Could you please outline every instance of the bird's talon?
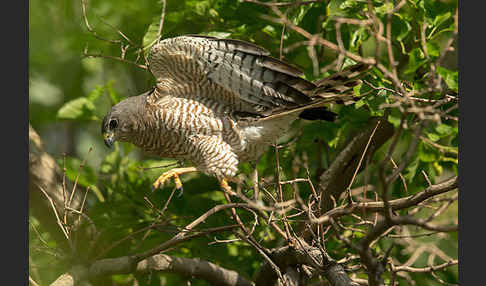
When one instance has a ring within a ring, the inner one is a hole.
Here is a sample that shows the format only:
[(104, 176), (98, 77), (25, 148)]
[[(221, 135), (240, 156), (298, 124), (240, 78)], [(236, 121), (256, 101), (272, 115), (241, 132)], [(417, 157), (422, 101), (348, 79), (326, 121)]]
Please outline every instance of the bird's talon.
[(155, 189), (159, 189), (162, 185), (163, 186), (165, 182), (168, 178), (171, 178), (164, 175), (166, 174), (161, 175), (153, 184), (153, 186)]
[(178, 198), (182, 197), (183, 193), (184, 193), (184, 189), (182, 185), (181, 184), (180, 188), (176, 188), (179, 190)]
[(197, 171), (194, 167), (189, 167), (187, 168), (176, 168), (168, 171), (164, 173), (153, 183), (153, 187), (156, 189), (162, 186), (165, 182), (171, 178), (173, 178), (175, 183), (176, 188), (181, 191), (181, 195), (183, 191), (182, 182), (179, 177), (180, 174)]
[(178, 176), (175, 174), (173, 175), (174, 179), (176, 188), (180, 190), (181, 188), (182, 190), (182, 182), (179, 177), (180, 176)]
[(220, 182), (220, 184), (224, 192), (228, 193), (231, 196), (236, 196), (237, 194), (233, 191), (232, 190), (228, 183), (226, 179), (222, 179)]

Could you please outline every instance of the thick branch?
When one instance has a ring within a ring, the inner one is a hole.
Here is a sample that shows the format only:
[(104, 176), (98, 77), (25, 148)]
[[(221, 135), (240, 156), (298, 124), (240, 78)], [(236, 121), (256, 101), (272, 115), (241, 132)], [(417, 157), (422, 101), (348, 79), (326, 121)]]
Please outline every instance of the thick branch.
[(140, 262), (137, 266), (137, 272), (141, 272), (143, 273), (155, 271), (168, 272), (173, 272), (184, 276), (193, 277), (206, 280), (213, 285), (250, 286), (248, 285), (255, 285), (240, 275), (235, 271), (226, 269), (210, 262), (198, 259), (181, 258), (160, 254), (159, 255), (155, 255)]
[(328, 170), (321, 175), (319, 184), (323, 197), (321, 207), (323, 212), (330, 210), (333, 206), (330, 196), (337, 198), (345, 191), (352, 178), (373, 131), (380, 120), (379, 126), (378, 126), (366, 152), (365, 157), (370, 156), (378, 149), (389, 139), (391, 138), (394, 132), (393, 125), (384, 119), (378, 118), (373, 118), (365, 129), (356, 135), (347, 145), (336, 158), (331, 165)]
[[(301, 240), (292, 246), (286, 246), (274, 249), (271, 252), (271, 259), (278, 265), (280, 269), (285, 269), (299, 265), (306, 265), (312, 267), (318, 271), (334, 286), (352, 286), (359, 285), (350, 279), (345, 272), (343, 267), (330, 257), (327, 253), (322, 251), (318, 248), (309, 246), (305, 241)], [(261, 269), (256, 281), (256, 285), (273, 285), (277, 278), (277, 277), (266, 262)]]
[(77, 285), (83, 281), (98, 277), (117, 274), (140, 273), (146, 273), (155, 271), (176, 273), (181, 275), (203, 279), (211, 283), (211, 285), (248, 286), (254, 284), (243, 277), (235, 271), (226, 269), (210, 262), (198, 259), (179, 258), (163, 254), (159, 254), (147, 258), (137, 263), (135, 257), (131, 256), (127, 256), (116, 258), (103, 259), (95, 262), (88, 268), (81, 266), (73, 267), (70, 272), (62, 275), (55, 281), (50, 286), (70, 286)]

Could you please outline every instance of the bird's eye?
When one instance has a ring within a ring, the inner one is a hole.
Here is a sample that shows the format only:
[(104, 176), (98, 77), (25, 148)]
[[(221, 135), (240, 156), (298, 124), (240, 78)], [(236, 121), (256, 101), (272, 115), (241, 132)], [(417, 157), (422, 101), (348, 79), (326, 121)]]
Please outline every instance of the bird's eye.
[(118, 121), (115, 119), (111, 119), (109, 123), (110, 129), (115, 129), (118, 125)]

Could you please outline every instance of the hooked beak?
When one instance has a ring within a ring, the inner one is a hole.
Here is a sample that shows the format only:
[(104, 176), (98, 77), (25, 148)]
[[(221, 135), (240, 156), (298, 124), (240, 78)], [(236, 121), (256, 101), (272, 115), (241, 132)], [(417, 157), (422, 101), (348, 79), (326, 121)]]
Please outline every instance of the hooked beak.
[(103, 134), (105, 144), (108, 148), (112, 148), (114, 141), (114, 133), (112, 132), (107, 132)]

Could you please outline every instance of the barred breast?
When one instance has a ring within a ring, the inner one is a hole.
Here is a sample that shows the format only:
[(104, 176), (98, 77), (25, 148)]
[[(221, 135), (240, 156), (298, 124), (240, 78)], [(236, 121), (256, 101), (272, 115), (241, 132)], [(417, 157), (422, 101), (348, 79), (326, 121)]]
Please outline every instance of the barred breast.
[(196, 139), (206, 136), (211, 137), (218, 137), (232, 147), (230, 151), (241, 152), (245, 146), (245, 142), (235, 120), (231, 115), (231, 108), (208, 98), (202, 98), (196, 99), (167, 96), (158, 102), (156, 106), (148, 105), (147, 113), (151, 113), (152, 123), (142, 132), (148, 136), (139, 136), (140, 140), (134, 143), (143, 148), (146, 152), (163, 157), (177, 158), (181, 158), (193, 160), (201, 148), (208, 149), (204, 146), (197, 145)]

